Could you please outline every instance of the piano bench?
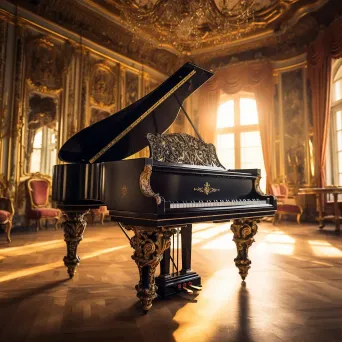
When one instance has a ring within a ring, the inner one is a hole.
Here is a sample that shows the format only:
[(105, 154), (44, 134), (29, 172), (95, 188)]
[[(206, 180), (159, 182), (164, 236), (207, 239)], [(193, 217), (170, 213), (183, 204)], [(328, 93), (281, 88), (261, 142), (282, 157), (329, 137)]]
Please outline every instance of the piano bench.
[(299, 225), (300, 223), (300, 219), (303, 212), (303, 210), (299, 205), (293, 204), (287, 204), (279, 203), (273, 220), (273, 224), (277, 223), (276, 222), (277, 217), (278, 219), (278, 223), (280, 223), (283, 215), (296, 215), (296, 220)]

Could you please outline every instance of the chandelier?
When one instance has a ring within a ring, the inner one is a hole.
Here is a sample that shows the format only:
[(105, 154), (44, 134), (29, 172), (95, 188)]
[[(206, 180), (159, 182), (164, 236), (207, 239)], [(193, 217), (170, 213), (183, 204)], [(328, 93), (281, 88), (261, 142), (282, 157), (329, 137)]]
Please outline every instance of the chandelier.
[[(179, 51), (185, 54), (189, 54), (196, 48), (214, 45), (238, 39), (254, 29), (254, 13), (256, 0), (121, 0), (121, 19), (128, 24), (133, 32), (143, 32), (151, 38), (156, 38), (159, 44), (165, 46), (172, 46)], [(270, 2), (273, 0), (266, 0)]]

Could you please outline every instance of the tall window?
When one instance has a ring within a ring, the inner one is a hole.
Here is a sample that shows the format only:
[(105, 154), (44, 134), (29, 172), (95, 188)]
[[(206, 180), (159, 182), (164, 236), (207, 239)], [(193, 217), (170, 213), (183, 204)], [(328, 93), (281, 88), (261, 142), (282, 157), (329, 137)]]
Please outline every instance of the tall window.
[(45, 174), (52, 175), (52, 168), (56, 161), (56, 135), (55, 130), (44, 126), (37, 130), (34, 137), (33, 146), (33, 150), (31, 156), (30, 171), (31, 173), (38, 172)]
[(327, 157), (327, 184), (330, 184), (342, 186), (342, 59), (336, 60), (333, 64), (333, 74), (331, 92), (331, 118), (330, 137), (328, 146)]
[(253, 169), (257, 168), (261, 169), (261, 173), (262, 177), (260, 186), (265, 192), (266, 184), (266, 175), (263, 158), (256, 101), (252, 94), (244, 93), (239, 93), (232, 96), (223, 96), (217, 115), (217, 147), (219, 159), (224, 166), (229, 169)]

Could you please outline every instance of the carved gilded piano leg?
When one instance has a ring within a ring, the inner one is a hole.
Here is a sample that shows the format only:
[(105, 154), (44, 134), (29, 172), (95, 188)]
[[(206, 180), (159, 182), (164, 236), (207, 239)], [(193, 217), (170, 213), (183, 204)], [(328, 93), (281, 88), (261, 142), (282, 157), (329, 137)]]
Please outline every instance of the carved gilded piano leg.
[(258, 221), (254, 219), (235, 219), (231, 227), (232, 232), (233, 230), (234, 236), (233, 241), (236, 243), (238, 256), (234, 260), (236, 266), (239, 270), (239, 273), (243, 281), (247, 277), (248, 271), (250, 268), (251, 261), (248, 258), (248, 250), (249, 248), (255, 240), (253, 238), (256, 233), (258, 228), (257, 225)]
[(155, 271), (163, 256), (164, 251), (170, 248), (170, 238), (177, 230), (170, 228), (163, 228), (132, 226), (126, 226), (126, 229), (133, 231), (135, 235), (131, 240), (131, 246), (135, 250), (132, 258), (138, 266), (140, 277), (139, 283), (136, 285), (137, 295), (141, 302), (143, 310), (146, 313), (152, 306), (152, 300), (157, 297), (157, 287), (155, 283)]
[(76, 271), (76, 267), (79, 265), (80, 259), (77, 255), (77, 248), (79, 243), (83, 238), (83, 234), (86, 227), (87, 223), (84, 217), (88, 212), (82, 212), (84, 213), (76, 212), (69, 212), (65, 214), (65, 219), (61, 225), (64, 231), (64, 239), (67, 245), (67, 256), (65, 256), (63, 260), (68, 272), (70, 278), (74, 278), (73, 277)]

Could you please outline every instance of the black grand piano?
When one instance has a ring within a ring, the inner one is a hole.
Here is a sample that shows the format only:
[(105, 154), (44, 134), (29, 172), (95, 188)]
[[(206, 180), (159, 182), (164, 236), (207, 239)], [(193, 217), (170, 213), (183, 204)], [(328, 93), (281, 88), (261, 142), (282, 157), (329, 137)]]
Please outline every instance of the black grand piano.
[[(260, 218), (274, 215), (276, 208), (276, 199), (272, 196), (263, 194), (259, 187), (260, 169), (226, 170), (219, 162), (214, 145), (203, 142), (195, 128), (198, 138), (183, 133), (163, 134), (175, 120), (181, 110), (189, 118), (183, 107), (183, 101), (211, 77), (212, 73), (190, 63), (186, 64), (148, 95), (122, 110), (82, 130), (69, 139), (59, 151), (59, 158), (68, 164), (54, 165), (53, 178), (53, 199), (65, 214), (65, 219), (62, 225), (67, 246), (67, 255), (63, 258), (71, 279), (80, 260), (77, 254), (77, 246), (82, 239), (86, 224), (85, 216), (88, 210), (103, 205), (108, 207), (112, 220), (118, 222), (122, 230), (131, 230), (134, 234), (130, 241), (134, 251), (132, 258), (138, 266), (140, 279), (136, 289), (145, 313), (151, 308), (153, 299), (159, 294), (163, 296), (182, 290), (201, 290), (201, 280), (198, 274), (191, 269), (191, 236), (192, 222), (225, 222), (232, 220), (231, 228), (237, 248), (237, 256), (234, 260), (243, 281), (247, 275), (251, 262), (248, 258), (248, 250), (257, 231), (257, 223)], [(182, 255), (182, 270), (170, 273), (170, 264), (175, 267), (175, 256), (170, 251), (171, 240), (180, 232)], [(147, 146), (151, 149), (149, 158), (125, 159)], [(161, 275), (155, 278), (155, 269), (160, 263)]]

